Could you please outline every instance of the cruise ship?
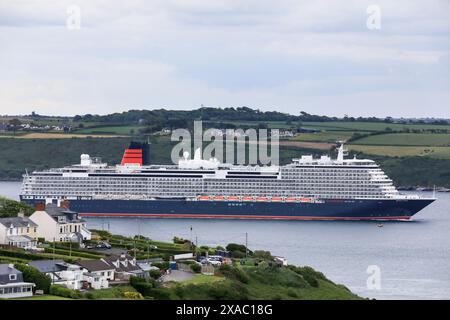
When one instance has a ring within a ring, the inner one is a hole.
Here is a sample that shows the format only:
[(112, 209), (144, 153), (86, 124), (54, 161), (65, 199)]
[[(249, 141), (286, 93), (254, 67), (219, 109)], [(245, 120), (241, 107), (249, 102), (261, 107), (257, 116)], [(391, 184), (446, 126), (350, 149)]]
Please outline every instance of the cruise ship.
[(312, 156), (303, 156), (284, 166), (245, 166), (222, 163), (215, 159), (202, 159), (200, 148), (195, 150), (193, 158), (186, 152), (176, 165), (158, 165), (149, 163), (149, 146), (145, 143), (132, 142), (118, 165), (110, 166), (99, 159), (82, 154), (80, 163), (62, 168), (24, 173), (20, 200), (30, 204), (68, 202), (70, 209), (85, 217), (101, 217), (105, 216), (122, 217), (197, 218), (312, 220), (407, 220), (436, 199), (400, 194), (391, 180), (374, 161), (366, 159), (348, 158), (343, 145), (339, 146), (336, 160), (326, 155), (316, 159)]

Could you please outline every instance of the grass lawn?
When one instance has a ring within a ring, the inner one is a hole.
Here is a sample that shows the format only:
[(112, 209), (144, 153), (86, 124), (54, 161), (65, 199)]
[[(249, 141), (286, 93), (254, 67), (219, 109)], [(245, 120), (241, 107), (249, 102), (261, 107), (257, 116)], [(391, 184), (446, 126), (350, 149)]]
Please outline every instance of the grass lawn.
[(225, 278), (216, 276), (211, 276), (200, 274), (197, 275), (190, 279), (179, 283), (185, 285), (193, 284), (198, 285), (196, 284), (212, 283), (221, 282), (225, 280)]
[(436, 134), (426, 133), (422, 134), (418, 133), (390, 133), (388, 134), (384, 134), (371, 136), (360, 139), (354, 141), (355, 144), (362, 145), (382, 145), (405, 146), (450, 146), (450, 134)]

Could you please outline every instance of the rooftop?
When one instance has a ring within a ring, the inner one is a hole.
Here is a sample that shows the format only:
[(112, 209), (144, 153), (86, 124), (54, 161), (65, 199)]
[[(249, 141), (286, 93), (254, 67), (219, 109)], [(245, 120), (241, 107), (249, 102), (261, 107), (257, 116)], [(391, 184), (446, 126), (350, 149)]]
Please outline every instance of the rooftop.
[(0, 224), (1, 224), (8, 228), (13, 227), (37, 227), (37, 224), (30, 220), (29, 218), (25, 217), (8, 217), (6, 218), (0, 218)]
[(101, 260), (81, 260), (76, 263), (90, 272), (100, 271), (109, 270), (115, 270), (114, 266), (111, 266), (105, 262)]

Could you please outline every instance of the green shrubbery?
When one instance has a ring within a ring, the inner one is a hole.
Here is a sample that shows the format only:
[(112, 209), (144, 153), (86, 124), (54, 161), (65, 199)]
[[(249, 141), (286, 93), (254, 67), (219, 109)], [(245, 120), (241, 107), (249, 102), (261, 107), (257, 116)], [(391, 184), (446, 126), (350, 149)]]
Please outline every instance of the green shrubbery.
[(240, 268), (228, 265), (221, 265), (219, 268), (219, 272), (224, 276), (231, 279), (234, 279), (240, 282), (245, 284), (249, 282), (249, 278), (247, 274), (241, 269)]
[(158, 288), (155, 280), (151, 279), (147, 280), (142, 278), (136, 277), (130, 277), (130, 285), (143, 296), (148, 299), (165, 300), (169, 300), (170, 296), (169, 291), (163, 288)]
[(302, 276), (305, 281), (311, 286), (314, 287), (318, 287), (319, 285), (319, 280), (328, 281), (326, 282), (333, 283), (330, 280), (325, 277), (323, 273), (316, 271), (312, 268), (307, 266), (302, 267), (298, 267), (290, 265), (288, 268), (298, 274)]
[(190, 267), (192, 271), (196, 273), (200, 273), (201, 271), (201, 265), (200, 265), (196, 263), (192, 264), (191, 263)]
[(33, 290), (43, 290), (44, 293), (49, 293), (51, 284), (51, 280), (50, 277), (49, 277), (44, 274), (40, 272), (35, 268), (24, 264), (16, 264), (15, 267), (23, 273), (23, 277), (25, 282), (30, 282), (35, 284), (36, 285)]
[(161, 271), (159, 270), (153, 269), (155, 270), (150, 270), (149, 273), (150, 277), (156, 280), (157, 279), (161, 277)]
[[(246, 248), (245, 246), (240, 244), (231, 243), (226, 246), (226, 250), (229, 251), (230, 251), (232, 257), (235, 258), (244, 258), (246, 255)], [(248, 251), (248, 255), (252, 255), (252, 253), (249, 249)]]
[(0, 197), (0, 218), (5, 217), (16, 217), (18, 213), (18, 212), (22, 210), (25, 214), (27, 216), (31, 215), (35, 211), (33, 207), (28, 205), (27, 204), (12, 200), (2, 197)]
[(4, 249), (0, 249), (0, 256), (10, 257), (23, 259), (28, 260), (41, 260), (49, 258), (38, 254), (29, 253), (19, 249), (14, 249), (10, 250)]
[(59, 296), (67, 298), (75, 299), (79, 299), (82, 298), (82, 294), (78, 291), (69, 289), (59, 285), (51, 285), (50, 288), (49, 293), (52, 295)]

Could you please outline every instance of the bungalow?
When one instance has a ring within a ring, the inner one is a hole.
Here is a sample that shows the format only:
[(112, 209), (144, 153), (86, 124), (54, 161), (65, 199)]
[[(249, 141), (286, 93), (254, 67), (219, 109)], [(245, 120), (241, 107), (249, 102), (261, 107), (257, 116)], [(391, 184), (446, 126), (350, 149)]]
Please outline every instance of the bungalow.
[(81, 260), (76, 263), (83, 269), (83, 279), (91, 288), (96, 289), (101, 289), (109, 287), (109, 281), (114, 281), (114, 268), (102, 260)]
[(24, 216), (24, 212), (19, 212), (17, 217), (0, 218), (0, 244), (9, 245), (22, 248), (28, 249), (35, 248), (37, 244), (36, 237), (37, 237), (38, 225), (30, 219)]
[(41, 272), (45, 274), (51, 278), (53, 284), (61, 285), (70, 289), (78, 290), (82, 288), (83, 280), (83, 272), (82, 268), (78, 265), (72, 264), (67, 263), (62, 260), (35, 260), (37, 261), (32, 261), (28, 264)]
[(33, 295), (33, 291), (32, 290), (35, 285), (34, 283), (23, 282), (23, 276), (22, 272), (14, 268), (14, 264), (0, 264), (0, 299), (5, 298), (18, 298), (29, 297)]
[(81, 219), (77, 213), (68, 209), (68, 203), (62, 203), (62, 207), (59, 207), (55, 204), (46, 204), (41, 203), (36, 206), (36, 211), (29, 218), (39, 226), (37, 236), (45, 239), (47, 241), (70, 242), (80, 242), (91, 239), (91, 232), (87, 229), (85, 220)]

